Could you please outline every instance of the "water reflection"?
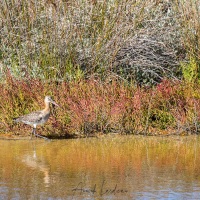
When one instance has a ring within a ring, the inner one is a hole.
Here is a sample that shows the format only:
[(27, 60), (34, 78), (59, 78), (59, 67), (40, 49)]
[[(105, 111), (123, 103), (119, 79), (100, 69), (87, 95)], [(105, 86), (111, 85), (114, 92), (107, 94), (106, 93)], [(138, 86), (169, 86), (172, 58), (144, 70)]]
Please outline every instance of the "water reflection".
[(48, 187), (50, 182), (50, 177), (49, 173), (50, 169), (49, 165), (46, 163), (44, 158), (42, 157), (39, 158), (37, 154), (35, 147), (33, 151), (34, 152), (31, 152), (27, 154), (25, 154), (22, 158), (22, 162), (28, 166), (26, 167), (36, 170), (40, 170), (38, 171), (43, 172), (44, 176), (44, 183), (46, 187)]
[(158, 138), (150, 137), (131, 137), (119, 137), (96, 139), (89, 139), (67, 140), (47, 142), (42, 140), (26, 141), (0, 141), (0, 199), (143, 199), (147, 198), (154, 199), (196, 199), (200, 194), (200, 160), (198, 159), (200, 155), (200, 137), (194, 137)]

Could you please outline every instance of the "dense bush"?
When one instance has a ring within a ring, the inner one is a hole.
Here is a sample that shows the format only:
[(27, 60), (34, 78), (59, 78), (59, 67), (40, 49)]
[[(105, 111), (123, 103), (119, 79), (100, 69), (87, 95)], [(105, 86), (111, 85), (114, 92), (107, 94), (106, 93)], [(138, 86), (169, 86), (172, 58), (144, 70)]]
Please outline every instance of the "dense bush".
[(182, 65), (190, 68), (190, 64), (184, 62), (192, 60), (196, 63), (198, 74), (199, 72), (199, 39), (200, 21), (198, 16), (199, 10), (199, 1), (181, 1), (167, 0), (161, 1), (125, 0), (93, 1), (87, 0), (75, 1), (71, 0), (67, 1), (41, 0), (37, 1), (21, 0), (4, 0), (0, 6), (0, 31), (1, 35), (0, 44), (0, 57), (2, 64), (10, 69), (12, 74), (16, 77), (25, 77), (27, 73), (33, 78), (61, 80), (72, 80), (77, 77), (87, 77), (97, 76), (103, 79), (117, 77), (122, 79), (135, 81), (140, 84), (150, 85), (159, 83), (164, 77), (180, 79), (182, 74)]

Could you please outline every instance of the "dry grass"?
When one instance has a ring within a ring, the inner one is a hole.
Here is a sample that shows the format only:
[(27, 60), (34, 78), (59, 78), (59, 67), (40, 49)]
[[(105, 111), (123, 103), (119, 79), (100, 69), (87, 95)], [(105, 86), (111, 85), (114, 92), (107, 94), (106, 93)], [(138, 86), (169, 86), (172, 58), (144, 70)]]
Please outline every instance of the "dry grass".
[(181, 76), (181, 63), (192, 59), (199, 65), (199, 23), (199, 1), (166, 0), (164, 1), (123, 0), (117, 1), (88, 1), (61, 1), (47, 0), (32, 1), (4, 0), (0, 7), (0, 14), (1, 18), (0, 23), (1, 36), (0, 51), (0, 58), (3, 64), (11, 70), (12, 75), (19, 77), (25, 77), (27, 73), (33, 78), (64, 80), (71, 80), (82, 77), (98, 76), (104, 79), (108, 75), (111, 79), (116, 76), (127, 80), (133, 80), (141, 84), (154, 84), (159, 82), (165, 77), (171, 77), (178, 80)]

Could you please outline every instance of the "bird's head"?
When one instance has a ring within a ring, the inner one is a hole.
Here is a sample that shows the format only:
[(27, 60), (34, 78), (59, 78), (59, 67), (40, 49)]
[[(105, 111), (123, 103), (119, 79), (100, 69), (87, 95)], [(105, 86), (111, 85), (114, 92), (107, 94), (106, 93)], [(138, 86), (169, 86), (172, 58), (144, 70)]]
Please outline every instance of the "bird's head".
[(51, 103), (56, 106), (60, 107), (55, 101), (54, 102), (50, 96), (46, 96), (45, 99), (45, 103)]

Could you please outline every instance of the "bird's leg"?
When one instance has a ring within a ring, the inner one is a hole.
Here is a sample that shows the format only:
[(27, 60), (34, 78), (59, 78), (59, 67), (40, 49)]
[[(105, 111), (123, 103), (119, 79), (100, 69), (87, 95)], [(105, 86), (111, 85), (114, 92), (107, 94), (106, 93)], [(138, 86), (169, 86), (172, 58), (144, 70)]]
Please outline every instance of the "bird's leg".
[(33, 128), (33, 133), (35, 136), (36, 137), (42, 138), (46, 140), (48, 140), (48, 138), (40, 135), (36, 133), (36, 128)]
[(38, 137), (42, 138), (46, 140), (50, 140), (46, 137), (42, 136), (35, 133), (35, 136)]
[(35, 136), (35, 134), (36, 128), (34, 126), (31, 133), (31, 140), (34, 133)]

